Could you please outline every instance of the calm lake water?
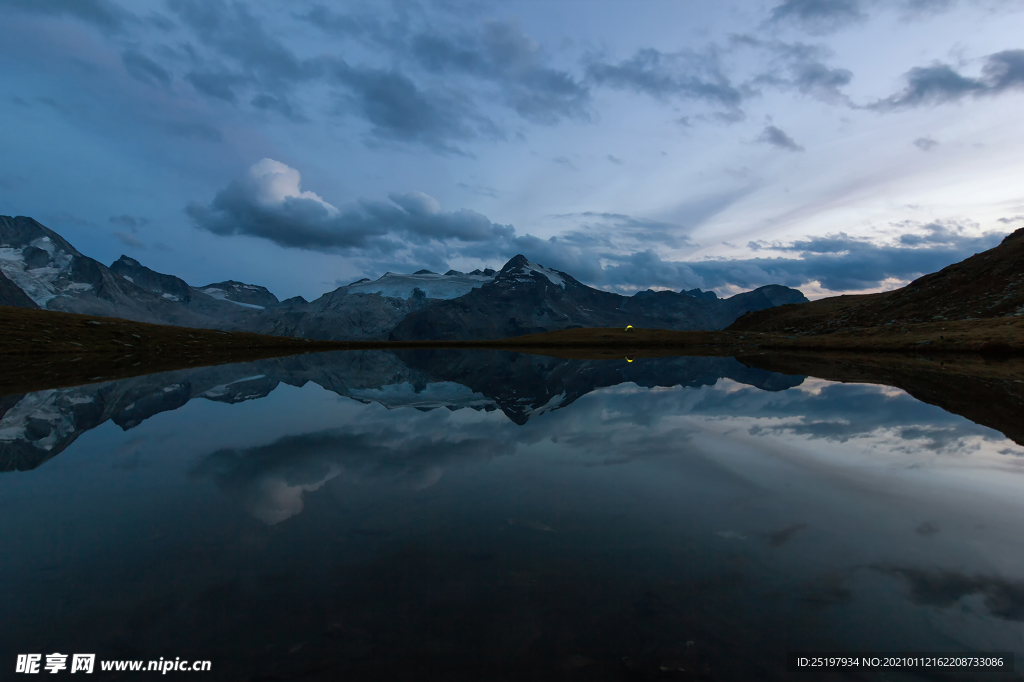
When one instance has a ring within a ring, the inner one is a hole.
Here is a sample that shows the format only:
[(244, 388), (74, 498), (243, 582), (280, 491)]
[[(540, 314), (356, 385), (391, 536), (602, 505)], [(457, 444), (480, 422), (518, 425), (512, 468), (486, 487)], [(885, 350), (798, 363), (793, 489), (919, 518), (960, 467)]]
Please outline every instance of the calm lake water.
[[(204, 659), (213, 662), (210, 673), (169, 672), (166, 679), (238, 680), (847, 679), (786, 672), (788, 650), (1013, 652), (1024, 655), (1024, 449), (996, 432), (885, 386), (837, 383), (746, 368), (731, 357), (575, 361), (493, 352), (365, 352), (325, 354), (183, 371), (0, 399), (0, 655), (7, 680), (20, 653), (95, 653), (98, 659)], [(848, 679), (958, 679), (890, 672), (885, 678), (858, 673)], [(146, 674), (103, 673), (98, 666), (91, 679), (144, 679)]]

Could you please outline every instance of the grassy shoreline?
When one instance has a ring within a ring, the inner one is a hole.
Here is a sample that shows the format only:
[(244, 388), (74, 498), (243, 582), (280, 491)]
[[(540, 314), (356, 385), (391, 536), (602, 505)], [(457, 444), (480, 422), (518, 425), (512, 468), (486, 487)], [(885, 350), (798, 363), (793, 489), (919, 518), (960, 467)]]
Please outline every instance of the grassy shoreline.
[(740, 356), (784, 352), (845, 352), (926, 356), (994, 354), (1012, 356), (1024, 355), (1024, 316), (980, 320), (869, 328), (822, 335), (797, 335), (728, 331), (679, 331), (648, 329), (574, 329), (488, 341), (322, 341), (141, 323), (118, 319), (22, 308), (0, 307), (0, 353), (5, 369), (0, 382), (0, 395), (110, 380), (174, 369), (247, 361), (287, 355), (342, 350), (433, 348), (495, 349), (578, 359), (601, 359), (678, 356)]

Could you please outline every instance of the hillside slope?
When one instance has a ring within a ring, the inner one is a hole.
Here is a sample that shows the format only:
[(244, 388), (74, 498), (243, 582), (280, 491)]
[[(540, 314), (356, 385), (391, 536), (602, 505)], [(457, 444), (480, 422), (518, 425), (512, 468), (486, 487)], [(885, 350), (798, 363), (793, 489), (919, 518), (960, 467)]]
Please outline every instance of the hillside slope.
[(748, 313), (727, 328), (733, 331), (781, 332), (807, 334), (821, 334), (857, 328), (948, 321), (994, 318), (1024, 314), (1024, 227), (1007, 236), (998, 246), (916, 280), (901, 289), (883, 293), (833, 297), (798, 305), (789, 305)]
[(17, 307), (38, 308), (35, 302), (19, 287), (13, 282), (0, 270), (0, 306), (10, 306)]

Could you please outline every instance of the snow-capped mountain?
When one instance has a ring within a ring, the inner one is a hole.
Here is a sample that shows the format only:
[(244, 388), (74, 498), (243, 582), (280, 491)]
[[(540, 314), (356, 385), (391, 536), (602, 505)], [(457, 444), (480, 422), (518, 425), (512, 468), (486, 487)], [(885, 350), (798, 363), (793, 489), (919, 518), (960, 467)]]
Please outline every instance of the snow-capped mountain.
[(455, 270), (450, 270), (443, 275), (426, 270), (421, 270), (409, 275), (397, 274), (388, 272), (376, 280), (363, 279), (346, 286), (347, 293), (379, 294), (385, 297), (404, 299), (413, 298), (417, 289), (428, 299), (453, 299), (464, 295), (472, 290), (492, 281), (496, 272), (491, 269), (463, 273)]
[(500, 270), (491, 282), (455, 299), (434, 302), (408, 315), (396, 325), (390, 336), (394, 340), (454, 339), (493, 339), (579, 327), (640, 327), (684, 330), (723, 329), (745, 312), (807, 300), (800, 291), (776, 285), (771, 285), (725, 299), (718, 299), (715, 295), (696, 297), (693, 292), (643, 291), (629, 297), (592, 288), (581, 283), (568, 274), (533, 263), (521, 255), (517, 255)]
[(198, 288), (201, 292), (215, 299), (229, 302), (242, 307), (261, 310), (279, 304), (278, 298), (263, 286), (242, 283), (232, 280), (211, 284)]
[(498, 271), (487, 269), (464, 273), (453, 270), (440, 274), (424, 270), (409, 274), (388, 273), (373, 281), (366, 279), (338, 288), (310, 302), (298, 297), (281, 301), (263, 286), (229, 280), (196, 287), (175, 276), (154, 271), (133, 258), (122, 256), (109, 267), (83, 255), (56, 233), (28, 217), (0, 217), (0, 305), (33, 306), (53, 310), (116, 317), (145, 322), (331, 340), (376, 339), (489, 339), (577, 327), (635, 326), (685, 330), (724, 328), (745, 312), (807, 300), (798, 290), (773, 285), (720, 300), (712, 291), (644, 291), (628, 297), (588, 287), (567, 274), (515, 255)]

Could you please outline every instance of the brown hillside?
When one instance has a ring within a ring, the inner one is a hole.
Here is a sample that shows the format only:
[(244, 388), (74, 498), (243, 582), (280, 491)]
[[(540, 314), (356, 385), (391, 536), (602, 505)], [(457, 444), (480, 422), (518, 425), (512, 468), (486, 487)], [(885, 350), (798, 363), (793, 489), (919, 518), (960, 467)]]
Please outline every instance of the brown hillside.
[(806, 334), (820, 334), (855, 328), (945, 321), (992, 318), (1024, 314), (1024, 227), (1007, 236), (999, 246), (916, 280), (905, 287), (885, 293), (832, 297), (808, 303), (789, 305), (748, 313), (740, 318), (727, 329), (734, 331), (784, 332)]

